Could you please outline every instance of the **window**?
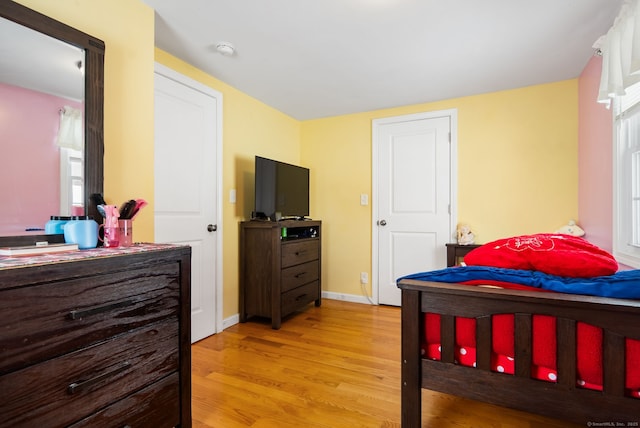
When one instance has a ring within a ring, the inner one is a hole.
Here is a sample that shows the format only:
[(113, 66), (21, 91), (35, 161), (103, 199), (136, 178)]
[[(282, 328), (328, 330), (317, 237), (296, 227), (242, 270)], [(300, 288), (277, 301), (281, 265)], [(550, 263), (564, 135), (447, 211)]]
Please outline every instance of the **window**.
[(67, 148), (60, 148), (60, 214), (65, 216), (72, 215), (78, 215), (84, 212), (84, 173), (83, 152)]
[(614, 186), (614, 254), (620, 263), (640, 269), (640, 83), (627, 89), (627, 95), (617, 98), (615, 104), (615, 125)]

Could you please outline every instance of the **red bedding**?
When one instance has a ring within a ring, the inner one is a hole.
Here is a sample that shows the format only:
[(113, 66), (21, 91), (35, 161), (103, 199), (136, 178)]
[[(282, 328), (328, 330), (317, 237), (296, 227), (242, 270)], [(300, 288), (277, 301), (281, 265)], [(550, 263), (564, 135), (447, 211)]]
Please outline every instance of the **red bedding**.
[(536, 234), (519, 236), (501, 239), (485, 244), (469, 252), (464, 258), (466, 265), (487, 266), (513, 269), (534, 270), (553, 275), (567, 277), (587, 277), (604, 276), (614, 274), (618, 269), (618, 263), (612, 255), (582, 238), (561, 234)]
[[(577, 323), (577, 352), (578, 356), (576, 382), (579, 387), (601, 391), (603, 382), (602, 345), (602, 330), (589, 324)], [(552, 382), (557, 382), (556, 347), (556, 318), (544, 315), (533, 315), (532, 349), (532, 378)], [(491, 363), (493, 371), (509, 374), (514, 374), (514, 314), (501, 314), (492, 316), (493, 333), (492, 358)], [(474, 367), (476, 359), (475, 319), (456, 317), (455, 355), (457, 363), (464, 366)], [(640, 356), (640, 341), (626, 339), (626, 394), (640, 399), (640, 364), (636, 364)], [(425, 335), (422, 347), (423, 357), (440, 361), (440, 315), (429, 313), (425, 315)]]

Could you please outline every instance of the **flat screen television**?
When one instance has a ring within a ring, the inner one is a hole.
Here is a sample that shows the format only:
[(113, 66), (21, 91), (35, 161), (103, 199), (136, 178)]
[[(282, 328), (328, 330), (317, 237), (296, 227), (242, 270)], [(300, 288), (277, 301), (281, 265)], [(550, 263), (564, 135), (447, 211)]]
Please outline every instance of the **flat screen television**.
[(309, 215), (309, 169), (291, 164), (256, 156), (255, 161), (255, 217), (267, 217), (272, 220), (287, 219), (301, 219)]

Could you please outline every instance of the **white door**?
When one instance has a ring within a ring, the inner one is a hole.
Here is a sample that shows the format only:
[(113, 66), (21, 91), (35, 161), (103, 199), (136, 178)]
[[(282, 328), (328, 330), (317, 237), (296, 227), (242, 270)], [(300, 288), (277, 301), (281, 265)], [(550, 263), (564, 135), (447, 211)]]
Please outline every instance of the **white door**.
[(218, 197), (219, 165), (221, 138), (221, 94), (168, 68), (156, 64), (155, 87), (155, 242), (189, 244), (192, 248), (191, 289), (191, 343), (221, 331), (221, 292), (218, 281), (221, 276), (220, 221)]
[(452, 163), (454, 147), (451, 140), (455, 110), (435, 113), (411, 115), (377, 120), (373, 122), (373, 175), (374, 179), (373, 232), (373, 269), (377, 280), (374, 284), (378, 289), (378, 303), (399, 306), (401, 302), (401, 293), (395, 284), (398, 278), (408, 274), (446, 267), (446, 245), (452, 236)]

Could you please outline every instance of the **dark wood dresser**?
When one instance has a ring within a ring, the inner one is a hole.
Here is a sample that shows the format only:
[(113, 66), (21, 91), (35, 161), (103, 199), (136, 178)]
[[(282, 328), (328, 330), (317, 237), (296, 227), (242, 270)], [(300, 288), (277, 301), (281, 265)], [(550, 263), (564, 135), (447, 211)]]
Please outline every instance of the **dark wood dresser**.
[(317, 307), (321, 305), (321, 221), (300, 221), (288, 220), (279, 222), (261, 221), (248, 221), (240, 223), (240, 322), (245, 322), (251, 316), (270, 317), (274, 329), (280, 328), (283, 317), (303, 308), (313, 301)]
[(98, 426), (121, 427), (191, 427), (190, 281), (191, 247), (154, 244), (138, 244), (125, 249), (96, 249), (24, 258), (0, 258), (0, 410), (0, 425), (15, 427), (94, 427)]

